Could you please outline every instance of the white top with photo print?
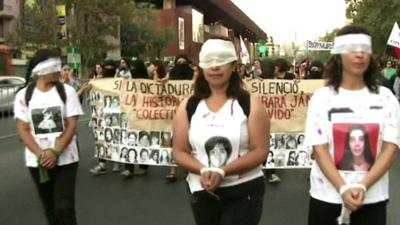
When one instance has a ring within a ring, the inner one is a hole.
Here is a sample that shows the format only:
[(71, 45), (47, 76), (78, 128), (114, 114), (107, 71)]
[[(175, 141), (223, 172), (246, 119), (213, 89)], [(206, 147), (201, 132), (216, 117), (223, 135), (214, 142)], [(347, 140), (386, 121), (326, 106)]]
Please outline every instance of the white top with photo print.
[[(54, 147), (56, 138), (61, 135), (64, 129), (64, 120), (72, 116), (83, 115), (83, 112), (77, 95), (75, 91), (71, 86), (64, 84), (66, 95), (66, 104), (64, 104), (55, 87), (45, 93), (36, 88), (33, 93), (28, 108), (25, 102), (25, 97), (26, 87), (17, 93), (15, 100), (14, 108), (15, 118), (30, 124), (31, 128), (31, 132), (37, 142), (42, 149)], [(76, 140), (76, 136), (75, 134), (71, 142), (59, 157), (57, 165), (65, 165), (79, 161), (78, 148)], [(31, 167), (38, 167), (37, 158), (26, 146), (25, 153), (26, 166)]]
[[(198, 105), (195, 112), (192, 117), (189, 132), (189, 140), (192, 147), (192, 156), (207, 167), (222, 167), (248, 153), (248, 142), (249, 140), (247, 126), (247, 118), (237, 100), (232, 99), (228, 99), (221, 109), (215, 113), (210, 111), (207, 106), (205, 100), (201, 100)], [(261, 165), (245, 173), (236, 175), (225, 176), (220, 186), (223, 187), (237, 185), (262, 176)], [(200, 181), (200, 174), (188, 173), (187, 180), (191, 192), (203, 190)], [(221, 146), (216, 145), (222, 144), (225, 151), (221, 151)], [(209, 149), (209, 157), (206, 149)], [(229, 147), (230, 152), (226, 150)], [(215, 154), (212, 152), (218, 152)]]
[[(328, 143), (330, 155), (338, 167), (342, 168), (340, 162), (344, 159), (345, 143), (344, 132), (340, 132), (340, 127), (345, 127), (346, 129), (352, 125), (360, 125), (367, 128), (369, 133), (367, 137), (371, 138), (369, 146), (376, 145), (370, 148), (375, 150), (375, 159), (379, 156), (381, 149), (382, 141), (393, 143), (399, 146), (400, 142), (400, 118), (399, 103), (391, 92), (386, 87), (379, 87), (379, 94), (371, 93), (366, 87), (360, 90), (352, 91), (340, 88), (338, 94), (330, 87), (324, 87), (317, 90), (310, 100), (306, 126), (305, 144), (309, 146), (324, 144)], [(317, 163), (314, 163), (310, 175), (310, 195), (319, 200), (331, 203), (341, 204), (342, 202), (340, 195), (322, 172)], [(367, 191), (364, 204), (379, 202), (388, 199), (388, 173), (386, 173)], [(339, 172), (347, 183), (360, 183), (369, 171), (339, 170)], [(340, 134), (342, 138), (337, 138)], [(343, 141), (341, 144), (339, 140)]]

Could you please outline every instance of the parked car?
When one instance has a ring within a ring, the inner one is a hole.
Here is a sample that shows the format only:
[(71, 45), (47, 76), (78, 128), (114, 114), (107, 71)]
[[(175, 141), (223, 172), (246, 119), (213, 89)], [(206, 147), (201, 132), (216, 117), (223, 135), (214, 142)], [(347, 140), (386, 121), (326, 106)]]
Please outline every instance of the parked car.
[(14, 99), (17, 91), (25, 84), (25, 79), (21, 77), (13, 76), (0, 76), (0, 112), (12, 112), (14, 103)]

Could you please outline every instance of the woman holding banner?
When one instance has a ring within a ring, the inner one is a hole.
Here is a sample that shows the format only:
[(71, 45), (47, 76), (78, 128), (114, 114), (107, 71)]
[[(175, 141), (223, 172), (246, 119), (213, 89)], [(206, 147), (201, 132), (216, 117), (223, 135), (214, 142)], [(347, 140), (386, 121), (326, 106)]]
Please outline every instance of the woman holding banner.
[[(316, 161), (313, 165), (310, 176), (310, 198), (308, 225), (334, 225), (338, 224), (365, 225), (386, 225), (386, 207), (388, 200), (388, 171), (396, 159), (400, 137), (400, 112), (398, 102), (390, 90), (377, 84), (377, 77), (379, 72), (372, 57), (372, 43), (370, 34), (365, 28), (353, 25), (348, 25), (339, 30), (335, 39), (332, 55), (326, 66), (327, 86), (317, 90), (311, 99), (307, 116), (305, 145), (312, 146)], [(343, 152), (346, 136), (350, 128), (355, 124), (368, 128), (368, 134), (352, 134), (354, 138), (365, 140), (367, 135), (374, 160), (370, 160), (371, 165), (364, 170), (343, 170), (339, 167), (346, 156)]]
[[(39, 50), (29, 62), (27, 72), (27, 86), (18, 92), (15, 99), (14, 110), (17, 128), (19, 132), (20, 138), (25, 145), (25, 156), (26, 164), (32, 177), (38, 191), (47, 218), (48, 224), (67, 224), (72, 225), (77, 224), (75, 213), (75, 185), (78, 167), (79, 158), (76, 131), (78, 122), (78, 118), (83, 112), (77, 95), (75, 91), (71, 86), (63, 84), (59, 81), (61, 73), (61, 60), (58, 53), (50, 50)], [(45, 116), (44, 109), (51, 109), (53, 115), (54, 129), (48, 130), (37, 129), (39, 121)]]
[[(262, 170), (262, 164), (268, 154), (269, 144), (269, 118), (259, 99), (255, 96), (251, 96), (243, 87), (242, 80), (235, 70), (237, 58), (236, 50), (231, 40), (224, 38), (211, 38), (204, 43), (200, 52), (200, 75), (194, 83), (194, 95), (180, 104), (173, 122), (173, 156), (177, 164), (188, 170), (187, 181), (190, 189), (192, 210), (197, 225), (257, 225), (262, 212), (263, 198), (265, 186)], [(213, 154), (213, 158), (228, 157), (217, 165), (209, 164), (211, 155), (207, 154), (205, 145), (217, 137), (226, 141), (231, 148), (231, 153), (227, 154), (223, 151), (215, 151), (215, 154), (225, 154), (218, 157)], [(248, 102), (247, 108), (238, 102)]]

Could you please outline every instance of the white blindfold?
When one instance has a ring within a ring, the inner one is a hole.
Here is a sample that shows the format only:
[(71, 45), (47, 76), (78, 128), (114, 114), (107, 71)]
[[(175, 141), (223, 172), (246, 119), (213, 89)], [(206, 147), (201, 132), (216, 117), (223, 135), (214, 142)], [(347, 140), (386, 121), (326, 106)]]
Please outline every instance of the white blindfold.
[(46, 60), (39, 63), (33, 68), (31, 76), (40, 76), (50, 74), (61, 71), (62, 63), (60, 58), (50, 58)]
[(372, 54), (372, 43), (371, 36), (370, 36), (366, 34), (347, 34), (345, 35), (337, 36), (334, 41), (334, 46), (332, 50), (331, 49), (331, 54), (344, 54), (354, 52), (365, 52), (371, 54)]
[(234, 61), (237, 61), (237, 56), (235, 48), (232, 42), (224, 40), (218, 39), (208, 39), (202, 46), (199, 56), (199, 66), (203, 69), (212, 67), (217, 66), (221, 66)]

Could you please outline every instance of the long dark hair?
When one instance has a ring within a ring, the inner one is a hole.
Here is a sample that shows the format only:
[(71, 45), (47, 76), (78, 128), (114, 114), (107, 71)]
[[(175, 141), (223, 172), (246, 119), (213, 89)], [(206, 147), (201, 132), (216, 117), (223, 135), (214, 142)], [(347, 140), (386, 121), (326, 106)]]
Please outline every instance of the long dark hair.
[(349, 129), (346, 135), (345, 139), (344, 152), (343, 157), (340, 163), (339, 168), (342, 170), (354, 170), (353, 163), (354, 165), (354, 158), (350, 148), (350, 137), (351, 133), (355, 130), (361, 130), (363, 134), (364, 140), (364, 149), (363, 154), (366, 161), (370, 166), (371, 167), (374, 162), (374, 158), (371, 151), (371, 146), (368, 133), (366, 129), (363, 125), (357, 124), (353, 124)]
[[(238, 99), (246, 97), (249, 95), (249, 92), (244, 89), (244, 85), (242, 80), (240, 76), (235, 69), (233, 71), (230, 78), (228, 87), (226, 91), (227, 98), (228, 97), (232, 97), (230, 98)], [(206, 80), (202, 69), (200, 69), (199, 74), (199, 76), (194, 83), (194, 93), (193, 95), (195, 98), (202, 99), (208, 98), (211, 94), (211, 90), (207, 81)], [(231, 41), (230, 39), (219, 37), (215, 37), (211, 39), (219, 39), (227, 41)], [(233, 66), (236, 62), (237, 61), (233, 62), (232, 63)]]
[[(37, 64), (50, 58), (59, 58), (60, 56), (58, 52), (53, 50), (47, 49), (39, 49), (35, 54), (28, 64), (27, 71), (25, 76), (26, 82), (24, 86), (25, 88), (26, 86), (25, 101), (26, 105), (28, 106), (34, 90), (35, 89), (38, 77), (36, 76), (32, 77), (31, 75), (34, 68)], [(58, 82), (55, 82), (55, 86), (60, 97), (64, 103), (65, 105), (66, 101), (66, 95), (64, 86), (60, 81), (56, 81)]]
[[(326, 86), (332, 86), (337, 93), (341, 83), (343, 74), (342, 73), (342, 63), (340, 55), (332, 55), (329, 59), (326, 65), (326, 68), (324, 72), (325, 76), (327, 79)], [(364, 75), (364, 81), (366, 85), (370, 92), (377, 93), (379, 92), (377, 77), (378, 79), (378, 73), (377, 66), (376, 62), (371, 55), (370, 63), (367, 70)], [(369, 31), (365, 28), (360, 26), (354, 25), (348, 25), (338, 30), (337, 36), (340, 36), (348, 34), (365, 34), (370, 35)]]

